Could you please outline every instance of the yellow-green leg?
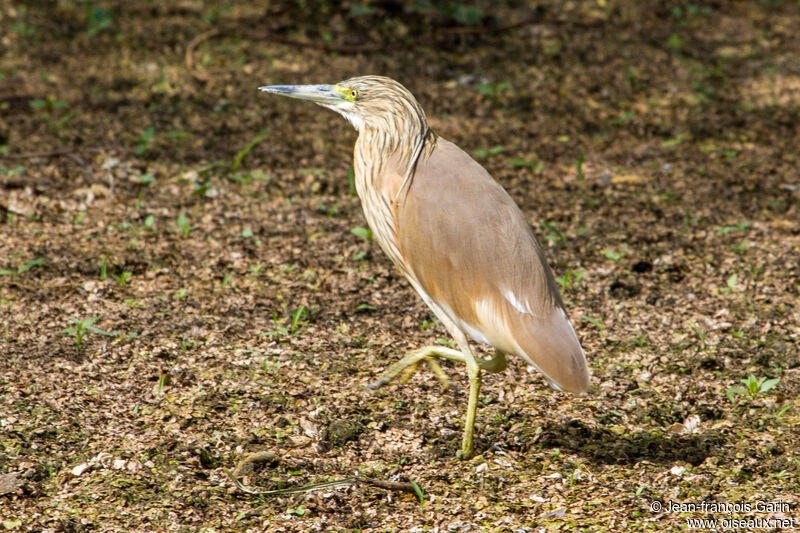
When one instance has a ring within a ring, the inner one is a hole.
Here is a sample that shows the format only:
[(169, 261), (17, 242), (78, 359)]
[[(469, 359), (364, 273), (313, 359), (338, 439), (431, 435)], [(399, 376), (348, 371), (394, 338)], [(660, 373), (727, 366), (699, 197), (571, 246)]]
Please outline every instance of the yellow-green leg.
[(402, 373), (402, 379), (404, 383), (416, 370), (421, 362), (425, 361), (432, 369), (445, 388), (450, 388), (450, 381), (435, 359), (443, 358), (466, 363), (470, 388), (464, 433), (462, 441), (462, 448), (459, 457), (463, 459), (469, 459), (474, 455), (473, 444), (474, 425), (476, 417), (478, 400), (481, 382), (481, 368), (490, 372), (500, 372), (506, 368), (505, 353), (497, 351), (492, 359), (486, 360), (476, 358), (472, 353), (465, 339), (463, 339), (461, 351), (441, 346), (428, 346), (411, 352), (398, 362), (394, 364), (376, 381), (368, 386), (373, 389), (384, 385)]
[(473, 439), (474, 427), (477, 411), (477, 406), (481, 383), (481, 369), (478, 365), (474, 357), (470, 352), (470, 357), (466, 359), (468, 377), (470, 385), (468, 404), (462, 446), (459, 458), (464, 459), (469, 459), (474, 456)]

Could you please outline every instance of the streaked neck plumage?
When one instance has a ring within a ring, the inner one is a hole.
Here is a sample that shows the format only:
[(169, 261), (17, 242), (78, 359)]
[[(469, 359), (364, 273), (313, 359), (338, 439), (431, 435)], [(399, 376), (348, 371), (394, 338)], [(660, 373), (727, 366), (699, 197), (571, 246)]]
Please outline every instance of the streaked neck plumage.
[(404, 177), (419, 155), (420, 147), (424, 144), (430, 144), (434, 139), (423, 111), (416, 102), (411, 102), (404, 99), (398, 99), (402, 105), (395, 112), (371, 115), (366, 119), (359, 120), (356, 126), (359, 135), (355, 145), (354, 157), (358, 166), (359, 160), (366, 166), (370, 167), (370, 171), (362, 175), (374, 179), (382, 177), (387, 173), (397, 173)]
[(355, 187), (360, 198), (367, 221), (379, 245), (401, 270), (403, 265), (397, 245), (396, 209), (413, 181), (414, 169), (418, 159), (428, 157), (435, 144), (435, 136), (428, 126), (424, 113), (417, 102), (398, 95), (394, 101), (393, 112), (365, 113), (366, 117), (352, 122), (357, 128), (359, 134), (354, 150)]

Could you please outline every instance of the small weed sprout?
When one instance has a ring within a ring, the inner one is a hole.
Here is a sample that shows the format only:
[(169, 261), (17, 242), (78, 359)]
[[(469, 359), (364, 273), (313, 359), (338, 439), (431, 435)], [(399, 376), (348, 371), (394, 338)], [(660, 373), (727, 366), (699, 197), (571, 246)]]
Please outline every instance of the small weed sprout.
[(501, 145), (497, 145), (490, 148), (484, 148), (478, 149), (473, 152), (473, 155), (478, 158), (491, 158), (489, 157), (502, 153), (507, 149)]
[(412, 480), (410, 483), (415, 492), (416, 495), (418, 500), (421, 507), (424, 506), (425, 502), (424, 493), (420, 486), (415, 482)]
[(254, 137), (242, 150), (238, 152), (230, 166), (231, 172), (235, 172), (238, 168), (245, 157), (253, 148), (267, 138), (270, 130), (267, 128)]
[(792, 408), (793, 404), (788, 404), (779, 410), (775, 415), (775, 421), (779, 423), (781, 419), (781, 418), (788, 410)]
[(716, 235), (719, 236), (725, 235), (729, 233), (740, 231), (745, 231), (751, 227), (751, 223), (746, 221), (745, 222), (741, 222), (721, 227), (716, 230)]
[(123, 287), (127, 287), (130, 280), (133, 274), (129, 271), (124, 271), (118, 275), (111, 274), (114, 279)]
[(563, 232), (557, 229), (555, 225), (552, 222), (544, 220), (546, 221), (541, 222), (541, 226), (546, 232), (544, 237), (547, 241), (549, 246), (553, 246), (553, 244), (564, 244), (567, 240), (567, 235)]
[(374, 237), (372, 232), (370, 229), (362, 227), (355, 227), (351, 229), (351, 233), (357, 236), (367, 240), (372, 240)]
[(293, 335), (304, 325), (308, 322), (301, 320), (301, 317), (309, 315), (308, 314), (304, 306), (301, 306), (292, 316), (291, 327), (289, 333)]
[(41, 257), (30, 261), (14, 270), (0, 270), (0, 276), (10, 275), (16, 277), (30, 270), (35, 267), (44, 265), (44, 261)]
[(582, 269), (578, 270), (573, 270), (570, 268), (568, 268), (564, 275), (555, 279), (561, 286), (563, 291), (571, 290), (575, 289), (585, 275), (585, 270)]
[(119, 334), (116, 332), (110, 332), (94, 327), (93, 323), (97, 321), (99, 317), (92, 317), (82, 320), (73, 317), (74, 327), (69, 327), (62, 330), (62, 333), (74, 338), (75, 346), (76, 350), (80, 351), (83, 346), (83, 342), (87, 334), (91, 332), (107, 336), (115, 336)]
[(137, 145), (134, 151), (137, 156), (144, 154), (148, 149), (155, 135), (155, 131), (152, 126), (148, 126), (137, 138)]
[(764, 394), (776, 386), (780, 382), (780, 378), (767, 379), (765, 376), (757, 380), (754, 375), (750, 374), (748, 378), (740, 381), (745, 386), (734, 386), (730, 387), (725, 391), (728, 398), (732, 403), (736, 403), (736, 396), (746, 395), (753, 400)]
[(40, 99), (32, 100), (29, 104), (31, 108), (36, 109), (42, 109), (51, 112), (57, 109), (67, 108), (68, 104), (64, 101), (59, 100), (49, 97), (45, 99)]
[[(270, 176), (262, 172), (244, 172), (238, 171), (245, 157), (260, 143), (268, 137), (270, 131), (267, 127), (259, 133), (244, 146), (236, 155), (230, 163), (222, 161), (215, 161), (199, 170), (198, 174), (201, 178), (210, 172), (219, 172), (227, 176), (228, 180), (234, 183), (240, 183), (248, 185), (255, 179), (270, 182)], [(197, 182), (193, 194), (202, 196), (208, 192), (210, 185), (205, 178)]]
[(159, 379), (157, 386), (157, 394), (162, 394), (162, 393), (167, 381), (167, 376), (163, 374), (162, 374)]
[(537, 160), (536, 156), (532, 156), (532, 157), (528, 159), (520, 158), (515, 159), (509, 162), (508, 166), (513, 168), (524, 167), (529, 169), (532, 173), (537, 174), (541, 172), (544, 168), (544, 163)]
[(319, 212), (325, 214), (329, 217), (334, 217), (339, 214), (340, 206), (340, 202), (336, 201), (333, 205), (329, 206), (323, 202), (320, 203), (317, 208)]
[(594, 318), (587, 315), (582, 315), (583, 319), (597, 327), (599, 331), (601, 336), (603, 335), (604, 325), (603, 327), (602, 319), (599, 320)]
[(700, 341), (701, 349), (705, 347), (705, 341), (707, 334), (703, 332), (699, 325), (695, 322), (691, 322), (689, 325), (694, 331), (697, 335)]
[[(310, 314), (303, 305), (293, 313), (289, 313), (286, 319), (281, 320), (278, 316), (277, 311), (273, 311), (273, 322), (274, 330), (263, 333), (266, 336), (271, 337), (280, 342), (281, 335), (286, 336), (296, 335), (308, 321), (301, 318), (306, 317)], [(289, 319), (290, 323), (289, 327), (285, 327), (280, 325), (283, 321)], [(310, 311), (313, 313), (316, 307)]]
[(579, 182), (583, 182), (585, 177), (583, 167), (585, 160), (584, 154), (580, 153), (577, 161), (576, 162), (576, 172), (577, 178)]
[(726, 286), (719, 289), (721, 293), (733, 292), (734, 289), (738, 281), (738, 276), (735, 272), (727, 279)]
[[(0, 175), (20, 176), (25, 174), (26, 171), (24, 166), (18, 165), (13, 168), (6, 167), (5, 165), (0, 164)], [(7, 145), (0, 145), (0, 153), (4, 153), (7, 151)], [(9, 218), (9, 220), (13, 220), (13, 213), (9, 212), (7, 215)], [(2, 148), (6, 148), (5, 150)]]
[(510, 82), (499, 82), (501, 83), (491, 84), (481, 83), (475, 85), (475, 90), (480, 94), (489, 98), (496, 103), (499, 99), (501, 93), (509, 89), (511, 86)]
[(189, 221), (188, 217), (183, 210), (178, 216), (176, 222), (177, 226), (176, 231), (180, 233), (185, 237), (188, 237), (189, 234), (194, 228)]
[(111, 25), (113, 20), (111, 13), (106, 9), (97, 5), (93, 2), (86, 2), (85, 6), (87, 26), (87, 34), (89, 37), (93, 37), (104, 30), (108, 29)]

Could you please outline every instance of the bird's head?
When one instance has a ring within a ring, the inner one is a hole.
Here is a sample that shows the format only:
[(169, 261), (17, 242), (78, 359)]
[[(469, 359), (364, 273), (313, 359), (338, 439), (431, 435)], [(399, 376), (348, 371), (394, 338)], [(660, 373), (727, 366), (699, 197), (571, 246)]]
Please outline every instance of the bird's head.
[(333, 85), (285, 85), (265, 86), (258, 88), (262, 91), (310, 101), (340, 113), (360, 132), (366, 130), (390, 132), (404, 131), (425, 131), (427, 124), (424, 112), (412, 94), (399, 83), (389, 78), (380, 76), (363, 76), (351, 78)]

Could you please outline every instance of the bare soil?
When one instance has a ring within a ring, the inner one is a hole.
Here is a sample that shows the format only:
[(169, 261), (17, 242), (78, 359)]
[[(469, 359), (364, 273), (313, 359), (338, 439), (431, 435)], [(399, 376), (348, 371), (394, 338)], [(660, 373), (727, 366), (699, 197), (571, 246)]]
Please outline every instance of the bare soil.
[[(73, 2), (0, 2), (0, 529), (15, 531), (665, 531), (687, 529), (687, 519), (800, 519), (800, 380), (800, 141), (800, 5), (789, 1), (543, 1), (536, 10), (520, 2), (461, 4), (413, 2)], [(428, 370), (372, 393), (365, 386), (410, 349), (450, 339), (364, 230), (366, 223), (348, 182), (355, 134), (345, 120), (319, 107), (260, 94), (257, 86), (278, 83), (330, 83), (369, 72), (395, 77), (417, 95), (437, 132), (475, 155), (517, 200), (544, 244), (591, 364), (593, 390), (581, 398), (553, 391), (521, 361), (483, 380), (474, 460), (457, 461), (467, 390), (463, 367), (444, 366), (460, 390), (446, 393)], [(417, 483), (425, 497), (363, 485), (293, 495), (253, 496), (237, 490), (223, 471), (236, 469), (248, 486), (272, 489), (360, 476)], [(700, 510), (703, 501), (752, 505), (729, 512)], [(788, 507), (756, 507), (758, 502), (784, 502)]]

